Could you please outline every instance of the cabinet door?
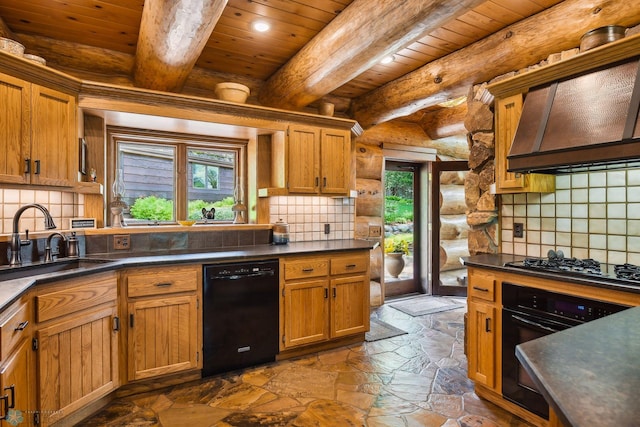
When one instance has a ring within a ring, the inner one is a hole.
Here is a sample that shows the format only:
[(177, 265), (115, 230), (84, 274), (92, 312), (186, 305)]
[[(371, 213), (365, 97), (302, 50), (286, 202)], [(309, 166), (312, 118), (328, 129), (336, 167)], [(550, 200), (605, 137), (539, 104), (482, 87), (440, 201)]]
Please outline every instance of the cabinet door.
[(497, 326), (496, 309), (493, 305), (474, 302), (470, 301), (468, 305), (468, 331), (469, 335), (468, 340), (468, 374), (471, 379), (479, 383), (491, 388), (495, 387), (496, 365), (496, 334), (495, 329)]
[(295, 282), (285, 284), (284, 289), (284, 347), (290, 347), (323, 341), (329, 338), (328, 322), (329, 294), (328, 280), (313, 280), (315, 281)]
[(516, 131), (522, 111), (523, 101), (522, 93), (501, 99), (496, 99), (495, 108), (495, 159), (496, 193), (546, 192), (553, 192), (555, 188), (555, 177), (551, 175), (514, 173), (507, 171), (508, 164), (507, 159)]
[(503, 99), (497, 99), (495, 108), (496, 150), (495, 156), (496, 168), (496, 188), (502, 190), (523, 190), (525, 183), (523, 174), (507, 172), (507, 159), (516, 130), (522, 110), (523, 98), (521, 94), (517, 94)]
[(25, 162), (29, 157), (30, 143), (30, 108), (30, 92), (31, 84), (22, 80), (0, 73), (0, 154), (0, 182), (20, 184), (29, 183), (30, 174), (26, 173)]
[(335, 130), (327, 130), (323, 129), (321, 132), (320, 157), (321, 174), (320, 191), (327, 194), (346, 194), (349, 190), (350, 186), (351, 166), (351, 157), (352, 159), (350, 136), (348, 132)]
[(291, 126), (289, 130), (289, 138), (287, 146), (287, 185), (289, 193), (317, 193), (320, 184), (319, 169), (319, 148), (320, 134), (318, 129), (311, 127)]
[(74, 97), (63, 93), (36, 85), (32, 85), (31, 164), (34, 185), (72, 186), (75, 181), (74, 174), (77, 170), (78, 148), (78, 142), (76, 138), (76, 102)]
[(42, 412), (41, 421), (43, 425), (48, 425), (94, 401), (100, 397), (107, 395), (118, 387), (118, 335), (114, 328), (114, 318), (117, 312), (115, 305), (94, 311), (88, 310), (76, 313), (37, 332), (38, 345), (39, 407)]
[(338, 278), (331, 280), (331, 336), (334, 338), (369, 331), (369, 281), (365, 275)]
[(0, 370), (0, 395), (7, 400), (8, 413), (4, 412), (5, 406), (5, 402), (0, 400), (0, 416), (5, 417), (0, 423), (0, 426), (5, 427), (19, 425), (31, 425), (34, 407), (31, 399), (32, 395), (31, 389), (33, 382), (30, 359), (32, 353), (31, 346), (31, 340), (24, 340), (12, 355), (8, 357)]
[(135, 380), (199, 368), (198, 340), (198, 299), (196, 295), (186, 295), (135, 301), (129, 303), (128, 360), (128, 380)]

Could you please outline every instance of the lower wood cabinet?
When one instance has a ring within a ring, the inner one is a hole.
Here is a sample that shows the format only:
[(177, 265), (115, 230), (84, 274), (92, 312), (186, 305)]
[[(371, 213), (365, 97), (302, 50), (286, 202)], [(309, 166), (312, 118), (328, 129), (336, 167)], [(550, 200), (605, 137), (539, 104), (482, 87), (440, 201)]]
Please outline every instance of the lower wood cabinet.
[(195, 369), (202, 369), (202, 316), (200, 307), (202, 267), (198, 266), (180, 266), (154, 267), (124, 271), (123, 278), (127, 291), (127, 358), (128, 362), (127, 377), (129, 381), (140, 380)]
[(35, 297), (37, 329), (34, 345), (37, 360), (38, 394), (38, 411), (41, 425), (49, 425), (71, 414), (119, 387), (118, 362), (118, 345), (119, 323), (117, 315), (117, 273), (110, 272), (43, 286)]
[(369, 331), (369, 252), (356, 253), (358, 254), (291, 257), (281, 259), (281, 293), (282, 297), (281, 310), (281, 349), (288, 349), (300, 346), (324, 342), (334, 339)]
[(32, 424), (35, 407), (35, 393), (31, 343), (33, 319), (31, 312), (32, 305), (29, 297), (25, 296), (0, 313), (0, 418), (0, 426), (4, 427), (24, 422), (27, 426)]

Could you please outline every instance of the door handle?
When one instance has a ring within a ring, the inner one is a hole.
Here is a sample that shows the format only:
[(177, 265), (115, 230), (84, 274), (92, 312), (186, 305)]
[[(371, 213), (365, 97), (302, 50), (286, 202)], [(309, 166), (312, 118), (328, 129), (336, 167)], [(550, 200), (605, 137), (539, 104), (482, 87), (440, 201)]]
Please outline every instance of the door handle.
[(39, 160), (35, 160), (35, 170), (34, 174), (38, 175), (39, 173), (40, 175), (40, 167), (41, 161)]
[(491, 332), (491, 318), (486, 318), (485, 321), (485, 331), (487, 332)]

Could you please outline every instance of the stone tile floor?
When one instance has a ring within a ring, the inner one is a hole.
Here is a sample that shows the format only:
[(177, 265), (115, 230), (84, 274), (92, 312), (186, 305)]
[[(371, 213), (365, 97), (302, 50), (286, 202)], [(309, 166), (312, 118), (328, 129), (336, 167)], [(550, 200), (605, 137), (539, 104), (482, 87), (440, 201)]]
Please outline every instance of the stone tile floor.
[(404, 335), (322, 352), (245, 370), (212, 377), (148, 393), (118, 399), (79, 425), (86, 426), (184, 426), (194, 427), (304, 426), (432, 427), (492, 427), (496, 426), (525, 427), (529, 424), (475, 395), (472, 382), (466, 378), (467, 361), (463, 351), (463, 316), (466, 308), (417, 317), (412, 317), (387, 305), (372, 310), (372, 316), (408, 332)]

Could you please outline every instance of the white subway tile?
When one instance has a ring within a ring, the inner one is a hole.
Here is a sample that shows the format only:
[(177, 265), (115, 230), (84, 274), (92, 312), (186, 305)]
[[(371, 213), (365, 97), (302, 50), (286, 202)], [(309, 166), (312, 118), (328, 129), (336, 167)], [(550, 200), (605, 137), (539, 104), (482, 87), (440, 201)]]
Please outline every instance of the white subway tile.
[(589, 175), (585, 173), (578, 173), (580, 174), (575, 174), (571, 175), (571, 184), (572, 188), (584, 188), (588, 186), (589, 182)]
[(607, 174), (607, 186), (611, 187), (616, 186), (625, 186), (626, 184), (626, 172), (623, 170), (619, 171), (608, 171)]
[(603, 234), (590, 234), (589, 237), (589, 247), (592, 249), (606, 249), (607, 247), (607, 236)]
[(606, 219), (590, 219), (589, 222), (589, 233), (600, 234), (606, 234), (607, 232), (607, 223)]

